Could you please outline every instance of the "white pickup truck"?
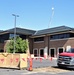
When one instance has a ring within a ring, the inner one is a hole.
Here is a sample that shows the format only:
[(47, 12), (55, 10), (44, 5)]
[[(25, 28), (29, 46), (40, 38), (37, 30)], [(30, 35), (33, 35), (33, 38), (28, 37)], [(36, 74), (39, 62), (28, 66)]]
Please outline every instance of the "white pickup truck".
[(57, 63), (58, 67), (63, 67), (70, 68), (74, 68), (74, 48), (72, 48), (67, 51), (59, 54), (57, 59)]

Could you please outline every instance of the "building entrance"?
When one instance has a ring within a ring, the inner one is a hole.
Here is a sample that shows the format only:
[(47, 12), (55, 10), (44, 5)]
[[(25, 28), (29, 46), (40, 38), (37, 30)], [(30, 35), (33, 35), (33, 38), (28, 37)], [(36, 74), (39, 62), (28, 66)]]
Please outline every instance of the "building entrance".
[(50, 49), (50, 57), (55, 57), (55, 49)]
[(34, 49), (34, 53), (33, 51), (34, 57), (36, 57), (38, 56), (38, 49)]
[(44, 49), (40, 49), (40, 57), (44, 57)]
[(64, 52), (64, 48), (58, 48), (58, 53), (60, 53)]

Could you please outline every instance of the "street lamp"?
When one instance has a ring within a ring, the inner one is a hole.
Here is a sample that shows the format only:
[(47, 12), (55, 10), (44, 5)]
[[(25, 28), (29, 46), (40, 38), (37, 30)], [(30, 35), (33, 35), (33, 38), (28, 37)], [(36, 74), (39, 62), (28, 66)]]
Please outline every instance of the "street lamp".
[(15, 20), (14, 21), (14, 49), (13, 53), (15, 53), (15, 49), (16, 37), (16, 17), (19, 17), (19, 15), (13, 14), (11, 15), (14, 16)]

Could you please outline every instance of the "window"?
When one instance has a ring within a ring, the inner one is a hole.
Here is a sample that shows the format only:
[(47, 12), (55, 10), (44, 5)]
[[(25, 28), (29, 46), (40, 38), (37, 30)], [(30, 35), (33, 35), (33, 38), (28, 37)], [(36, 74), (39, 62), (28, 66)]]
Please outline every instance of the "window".
[(66, 52), (70, 53), (74, 53), (74, 48), (72, 48), (67, 51)]
[(70, 37), (74, 37), (74, 33), (70, 33)]
[(59, 35), (59, 39), (60, 39), (64, 38), (64, 34), (60, 34), (62, 35)]
[(37, 37), (39, 38), (34, 38), (34, 42), (37, 42), (44, 41), (44, 37)]
[[(10, 34), (9, 36), (10, 40), (12, 38), (14, 38), (14, 34)], [(16, 34), (16, 37), (20, 35)]]
[(14, 38), (14, 34), (10, 34), (9, 36), (10, 40), (12, 38)]
[[(18, 36), (22, 38), (22, 39), (26, 39), (26, 35), (16, 34), (16, 38)], [(14, 34), (9, 34), (9, 38), (12, 39), (10, 38), (14, 38)]]
[(58, 39), (69, 38), (70, 36), (70, 34), (66, 33), (68, 34), (64, 33), (66, 34), (62, 34), (52, 35), (51, 34), (50, 39)]
[(0, 43), (4, 43), (5, 40), (8, 40), (9, 36), (9, 34), (3, 34), (5, 35), (0, 35)]

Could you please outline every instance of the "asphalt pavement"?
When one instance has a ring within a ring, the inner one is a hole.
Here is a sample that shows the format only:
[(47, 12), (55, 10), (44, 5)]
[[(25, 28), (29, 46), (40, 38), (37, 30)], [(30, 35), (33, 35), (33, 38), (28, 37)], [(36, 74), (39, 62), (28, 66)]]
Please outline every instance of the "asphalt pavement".
[[(70, 72), (70, 70), (65, 72), (44, 72), (44, 70), (41, 72), (27, 71), (29, 70), (23, 69), (24, 70), (11, 69), (4, 69), (0, 68), (0, 75), (67, 75), (65, 74), (70, 75), (74, 75), (74, 71), (71, 70)], [(42, 68), (50, 66), (51, 67), (57, 67), (57, 62), (56, 64), (57, 60), (56, 59), (52, 59), (52, 61), (49, 59), (43, 59), (37, 58), (39, 59), (33, 59), (33, 69)], [(29, 68), (29, 59), (28, 61), (28, 65), (27, 69)], [(56, 68), (55, 69), (56, 71)], [(61, 70), (61, 69), (60, 68), (60, 70)]]
[[(52, 59), (52, 61), (49, 57), (49, 59), (45, 59), (41, 58), (43, 59), (39, 58), (35, 59), (37, 58), (33, 59), (33, 68), (39, 68), (51, 66), (57, 66), (57, 60), (56, 59)], [(29, 63), (30, 65), (30, 60), (28, 60), (28, 67), (30, 66)]]

